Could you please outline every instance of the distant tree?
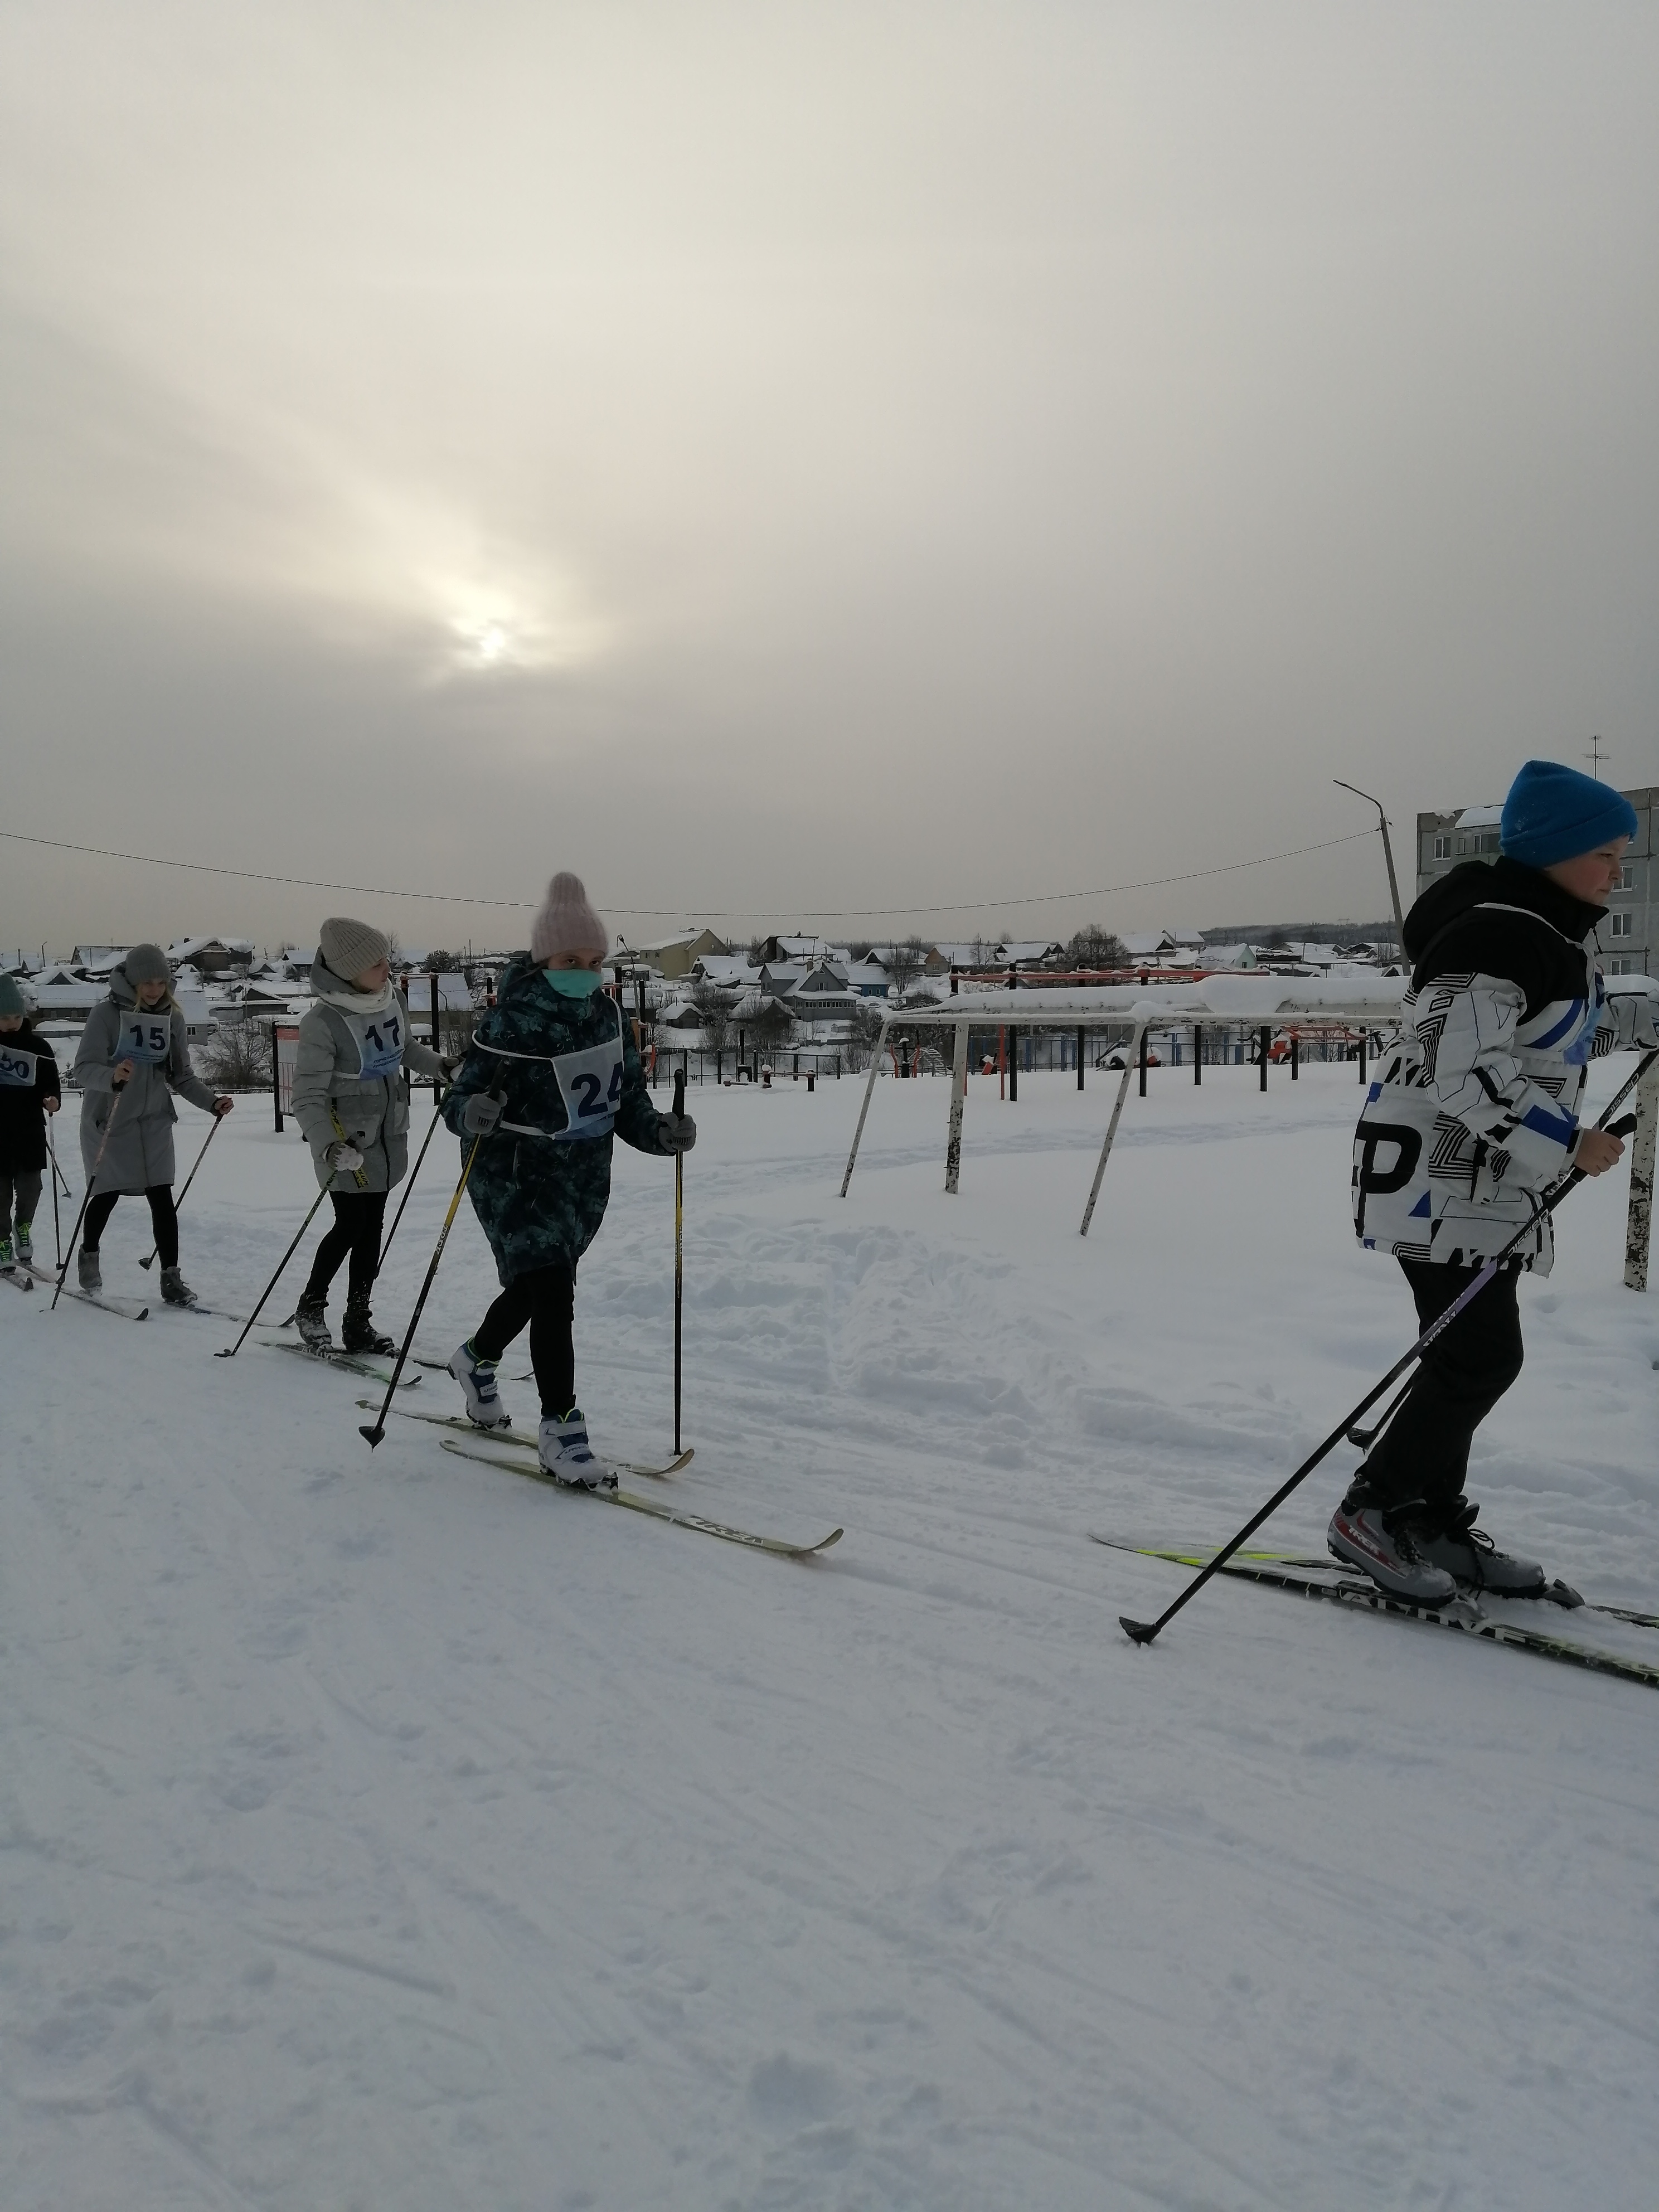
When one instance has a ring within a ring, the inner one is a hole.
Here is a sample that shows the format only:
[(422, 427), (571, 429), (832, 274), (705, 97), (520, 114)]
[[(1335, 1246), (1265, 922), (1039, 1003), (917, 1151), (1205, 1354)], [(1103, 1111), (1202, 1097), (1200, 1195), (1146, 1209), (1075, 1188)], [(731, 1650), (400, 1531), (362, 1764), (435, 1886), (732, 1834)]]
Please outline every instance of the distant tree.
[(927, 948), (921, 938), (914, 935), (901, 942), (896, 942), (884, 956), (890, 984), (896, 994), (901, 995), (925, 969)]
[(763, 963), (766, 956), (766, 939), (760, 936), (756, 936), (749, 941), (746, 950), (746, 956), (750, 965), (757, 966)]
[(216, 1028), (210, 1036), (191, 1048), (194, 1062), (202, 1077), (225, 1092), (270, 1088), (272, 1078), (270, 1029), (259, 1021), (246, 1021)]
[(697, 979), (691, 986), (690, 999), (699, 1017), (699, 1023), (707, 1048), (718, 1051), (726, 1048), (732, 1041), (732, 1018), (736, 1002), (733, 995), (704, 979)]
[(883, 1024), (882, 1015), (874, 1003), (860, 1002), (853, 1007), (848, 1021), (848, 1066), (854, 1073), (867, 1066), (871, 1054), (881, 1033)]
[(1064, 948), (1067, 963), (1073, 967), (1085, 969), (1121, 969), (1128, 964), (1127, 951), (1119, 936), (1097, 923), (1089, 923), (1076, 932)]
[(792, 1040), (794, 1030), (794, 1020), (786, 1003), (775, 998), (762, 1002), (745, 1024), (747, 1038), (756, 1050), (764, 1056), (781, 1050)]
[(446, 950), (440, 950), (430, 953), (422, 964), (422, 972), (439, 975), (455, 972), (460, 969), (462, 963), (459, 956)]

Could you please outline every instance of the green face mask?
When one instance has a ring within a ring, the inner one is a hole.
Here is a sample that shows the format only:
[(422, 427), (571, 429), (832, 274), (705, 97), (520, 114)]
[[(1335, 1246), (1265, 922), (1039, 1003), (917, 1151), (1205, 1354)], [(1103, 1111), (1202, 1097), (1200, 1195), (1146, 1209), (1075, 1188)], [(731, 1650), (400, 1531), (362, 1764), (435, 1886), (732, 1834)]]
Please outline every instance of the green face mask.
[(556, 995), (574, 1000), (586, 999), (600, 988), (603, 979), (600, 974), (590, 969), (548, 969), (544, 970), (544, 980)]

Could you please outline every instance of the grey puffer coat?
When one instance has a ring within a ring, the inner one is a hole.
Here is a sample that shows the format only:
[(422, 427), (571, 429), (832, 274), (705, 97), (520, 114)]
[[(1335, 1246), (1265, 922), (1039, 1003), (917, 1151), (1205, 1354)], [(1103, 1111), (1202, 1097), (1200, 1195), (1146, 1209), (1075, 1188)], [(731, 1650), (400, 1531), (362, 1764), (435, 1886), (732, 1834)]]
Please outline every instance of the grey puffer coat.
[[(123, 967), (112, 973), (109, 997), (88, 1018), (75, 1062), (74, 1077), (84, 1096), (79, 1133), (85, 1170), (90, 1183), (96, 1162), (96, 1194), (136, 1194), (155, 1186), (170, 1186), (176, 1177), (173, 1128), (177, 1118), (173, 1093), (210, 1113), (216, 1095), (195, 1073), (190, 1060), (185, 1018), (175, 1005), (143, 1010)], [(133, 1073), (119, 1091), (113, 1085), (113, 1070), (125, 1058), (134, 1060)]]
[(410, 1115), (408, 1069), (429, 1077), (442, 1073), (440, 1055), (410, 1038), (407, 1006), (394, 987), (385, 994), (364, 994), (332, 973), (319, 954), (313, 963), (310, 981), (318, 1001), (301, 1021), (291, 1106), (310, 1148), (319, 1183), (327, 1185), (331, 1173), (325, 1155), (343, 1134), (364, 1158), (361, 1183), (355, 1174), (342, 1174), (335, 1186), (343, 1193), (390, 1190), (407, 1173)]

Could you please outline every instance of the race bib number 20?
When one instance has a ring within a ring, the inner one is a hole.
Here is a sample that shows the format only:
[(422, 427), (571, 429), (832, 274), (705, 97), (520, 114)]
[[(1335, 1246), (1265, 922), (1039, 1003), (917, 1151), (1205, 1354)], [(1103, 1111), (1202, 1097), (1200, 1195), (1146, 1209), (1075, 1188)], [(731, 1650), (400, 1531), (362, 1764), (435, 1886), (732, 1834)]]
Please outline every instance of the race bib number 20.
[(0, 1039), (0, 1087), (33, 1088), (37, 1062), (36, 1056), (26, 1051), (7, 1047), (3, 1041)]

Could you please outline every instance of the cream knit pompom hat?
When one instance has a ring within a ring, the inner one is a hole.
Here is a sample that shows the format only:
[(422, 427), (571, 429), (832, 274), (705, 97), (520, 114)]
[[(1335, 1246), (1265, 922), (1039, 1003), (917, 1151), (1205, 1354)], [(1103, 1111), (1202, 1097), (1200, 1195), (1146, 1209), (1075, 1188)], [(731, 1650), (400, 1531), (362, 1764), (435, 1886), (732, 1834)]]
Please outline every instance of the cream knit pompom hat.
[(533, 921), (529, 947), (533, 959), (539, 963), (571, 953), (603, 954), (609, 950), (609, 933), (589, 902), (582, 881), (572, 872), (560, 872), (551, 878), (545, 898)]

